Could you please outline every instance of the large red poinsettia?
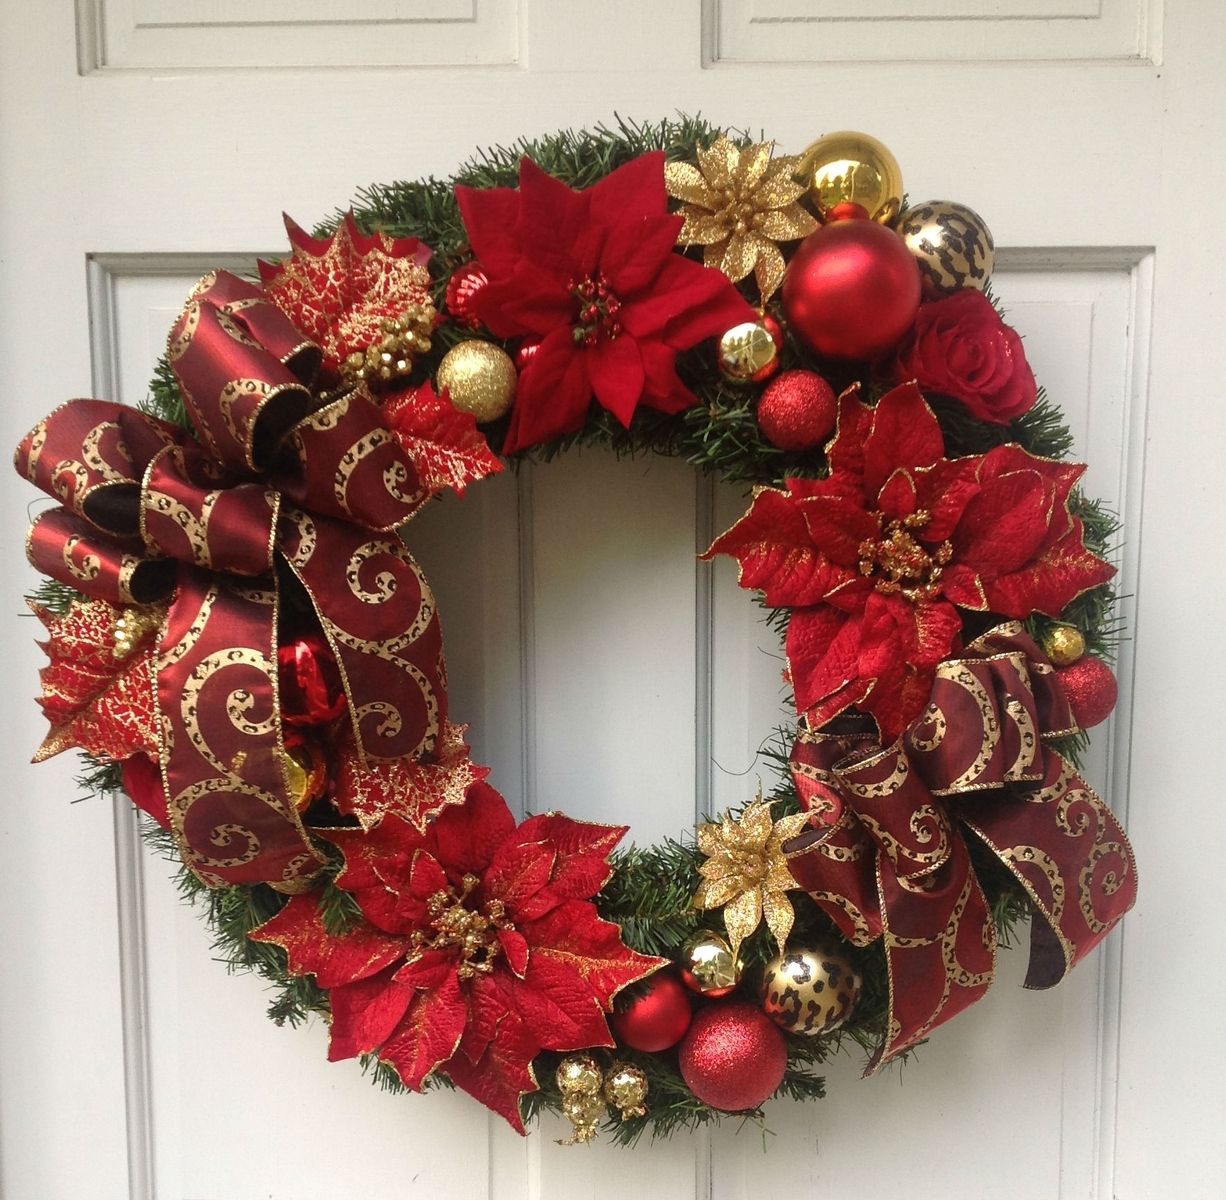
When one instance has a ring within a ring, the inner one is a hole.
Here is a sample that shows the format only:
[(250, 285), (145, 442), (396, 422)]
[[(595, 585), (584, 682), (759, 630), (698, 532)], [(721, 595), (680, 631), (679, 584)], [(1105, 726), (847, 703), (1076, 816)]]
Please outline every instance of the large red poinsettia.
[(828, 448), (829, 477), (819, 480), (787, 479), (786, 490), (758, 491), (747, 515), (714, 542), (706, 557), (725, 552), (739, 560), (741, 586), (763, 590), (767, 605), (792, 608), (785, 647), (797, 706), (815, 728), (852, 706), (871, 713), (885, 739), (895, 739), (927, 704), (936, 665), (959, 646), (963, 609), (1022, 619), (1036, 612), (1057, 616), (1077, 594), (1108, 581), (1115, 569), (1086, 550), (1081, 521), (1069, 511), (1069, 495), (1085, 466), (1037, 458), (1015, 444), (1002, 445), (983, 455), (946, 459), (940, 425), (915, 383), (896, 387), (871, 408), (851, 389), (840, 398), (837, 434)]
[(755, 315), (724, 274), (674, 252), (683, 217), (668, 214), (663, 153), (651, 152), (631, 161), (586, 190), (576, 192), (525, 158), (520, 163), (519, 189), (455, 189), (469, 240), (489, 281), (472, 295), (472, 313), (497, 336), (541, 339), (539, 347), (521, 373), (504, 451), (511, 453), (581, 428), (593, 397), (627, 426), (639, 404), (671, 414), (697, 402), (675, 371), (676, 354)]
[(617, 926), (599, 918), (591, 899), (611, 875), (607, 857), (626, 830), (545, 813), (518, 826), (502, 797), (483, 781), (471, 786), (464, 804), (446, 808), (423, 832), (391, 815), (367, 833), (356, 829), (317, 831), (341, 848), (346, 862), (336, 884), (354, 895), (363, 919), (339, 936), (327, 932), (314, 895), (297, 896), (250, 936), (285, 948), (292, 972), (311, 975), (329, 992), (332, 1016), (329, 1058), (335, 1060), (376, 1051), (410, 1088), (418, 1089), (437, 1070), (524, 1132), (518, 1099), (538, 1086), (530, 1063), (539, 1052), (614, 1045), (605, 1018), (618, 991), (664, 964), (625, 948)]

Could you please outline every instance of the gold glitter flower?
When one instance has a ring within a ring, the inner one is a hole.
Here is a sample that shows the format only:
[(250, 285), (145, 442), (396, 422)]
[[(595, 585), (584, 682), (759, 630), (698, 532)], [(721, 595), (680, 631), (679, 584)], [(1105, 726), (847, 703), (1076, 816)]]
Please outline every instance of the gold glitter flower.
[(754, 144), (741, 150), (722, 134), (709, 148), (697, 150), (698, 165), (677, 161), (665, 165), (666, 188), (671, 196), (684, 202), (681, 212), (686, 220), (677, 239), (680, 245), (703, 245), (705, 266), (719, 268), (735, 283), (753, 271), (763, 305), (781, 284), (786, 266), (777, 243), (801, 239), (818, 227), (815, 219), (797, 203), (806, 186), (792, 178), (798, 163), (797, 157), (772, 158), (773, 143)]
[(783, 855), (782, 845), (803, 830), (810, 815), (804, 812), (792, 814), (772, 823), (770, 805), (760, 796), (743, 809), (737, 821), (727, 812), (720, 823), (701, 824), (696, 831), (697, 848), (706, 858), (698, 870), (703, 878), (692, 903), (700, 909), (724, 908), (724, 920), (735, 958), (742, 941), (765, 920), (781, 951), (792, 928), (795, 914), (787, 893), (797, 888)]

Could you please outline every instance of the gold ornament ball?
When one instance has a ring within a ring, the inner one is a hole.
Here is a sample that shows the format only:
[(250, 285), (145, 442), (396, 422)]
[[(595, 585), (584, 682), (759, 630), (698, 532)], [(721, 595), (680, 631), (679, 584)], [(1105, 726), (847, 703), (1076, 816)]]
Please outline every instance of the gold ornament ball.
[(468, 340), (455, 345), (443, 358), (438, 368), (435, 382), (437, 392), (445, 390), (455, 408), (472, 414), (481, 425), (496, 420), (507, 412), (514, 400), (517, 378), (514, 362), (501, 348), (482, 340)]
[(327, 765), (321, 750), (309, 743), (289, 748), (283, 752), (282, 761), (287, 788), (297, 810), (302, 814), (327, 790)]
[(844, 953), (828, 947), (787, 951), (775, 957), (765, 968), (761, 992), (762, 1008), (781, 1028), (790, 1033), (813, 1036), (834, 1030), (852, 1013), (863, 983), (861, 977)]
[(717, 363), (722, 377), (735, 382), (764, 382), (778, 370), (779, 351), (782, 344), (782, 332), (777, 322), (769, 316), (764, 316), (758, 320), (741, 323), (727, 330), (718, 341)]
[(892, 222), (901, 209), (903, 186), (901, 169), (893, 154), (880, 141), (865, 133), (854, 131), (839, 131), (822, 136), (802, 153), (797, 173), (808, 185), (810, 200), (823, 220), (828, 210), (841, 203), (855, 203), (864, 208), (872, 219), (884, 223)]
[(683, 981), (690, 990), (710, 998), (720, 998), (732, 992), (740, 981), (743, 964), (732, 952), (728, 942), (718, 934), (704, 930), (695, 934), (683, 945), (679, 959), (680, 973)]
[(990, 279), (994, 264), (995, 248), (990, 230), (979, 215), (966, 206), (946, 201), (930, 201), (907, 208), (900, 216), (894, 226), (919, 265), (924, 295), (931, 299), (965, 288), (984, 289)]
[(563, 1096), (600, 1094), (603, 1081), (602, 1072), (594, 1059), (586, 1055), (569, 1055), (558, 1064), (555, 1077), (558, 1087)]
[(604, 1090), (604, 1097), (607, 1102), (618, 1109), (623, 1120), (647, 1115), (644, 1101), (648, 1092), (647, 1078), (642, 1070), (630, 1064), (616, 1063), (610, 1069), (605, 1081)]
[(1050, 630), (1043, 639), (1043, 647), (1048, 657), (1054, 665), (1060, 667), (1072, 665), (1083, 657), (1086, 649), (1085, 638), (1080, 630), (1071, 625), (1059, 625)]

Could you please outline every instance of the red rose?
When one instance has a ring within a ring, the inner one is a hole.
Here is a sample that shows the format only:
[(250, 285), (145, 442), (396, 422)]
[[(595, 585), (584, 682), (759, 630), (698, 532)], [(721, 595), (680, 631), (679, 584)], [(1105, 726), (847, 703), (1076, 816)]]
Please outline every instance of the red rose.
[(1036, 385), (1018, 334), (1002, 320), (989, 300), (976, 289), (964, 289), (947, 297), (921, 305), (912, 332), (897, 352), (889, 371), (894, 382), (917, 381), (922, 392), (947, 396), (960, 401), (971, 415), (983, 421), (1005, 424), (1029, 410), (1036, 400)]

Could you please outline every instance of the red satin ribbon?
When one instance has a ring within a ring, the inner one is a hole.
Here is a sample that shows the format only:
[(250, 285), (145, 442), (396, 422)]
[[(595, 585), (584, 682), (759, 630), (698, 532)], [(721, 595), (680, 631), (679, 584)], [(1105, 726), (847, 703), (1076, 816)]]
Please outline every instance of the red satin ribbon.
[(906, 1050), (985, 993), (994, 977), (995, 928), (964, 839), (967, 831), (979, 838), (1024, 887), (1034, 906), (1027, 987), (1052, 987), (1103, 938), (1136, 900), (1136, 866), (1126, 836), (1106, 805), (1045, 740), (1077, 731), (1052, 667), (1018, 623), (1000, 625), (969, 646), (963, 657), (941, 664), (926, 711), (893, 746), (885, 747), (864, 727), (837, 732), (801, 731), (791, 755), (791, 770), (802, 802), (815, 816), (815, 826), (784, 846), (793, 876), (854, 944), (866, 945), (883, 938), (889, 974), (888, 1030), (866, 1073)]
[(320, 407), (309, 389), (320, 354), (257, 289), (225, 271), (201, 279), (172, 330), (167, 347), (198, 442), (173, 425), (122, 406), (98, 400), (73, 400), (51, 414), (20, 443), (15, 460), (18, 470), (63, 504), (35, 521), (28, 539), (29, 557), (40, 572), (115, 604), (147, 603), (173, 595), (160, 641), (156, 688), (162, 728), (161, 760), (171, 820), (187, 864), (208, 884), (264, 882), (292, 892), (307, 886), (322, 860), (309, 841), (287, 787), (277, 679), (278, 563), (297, 578), (310, 598), (339, 667), (360, 754), (374, 760), (418, 756), (432, 749), (445, 716), (446, 701), (440, 630), (432, 595), (420, 571), (393, 532), (427, 497), (415, 470), (370, 397), (360, 390)]

